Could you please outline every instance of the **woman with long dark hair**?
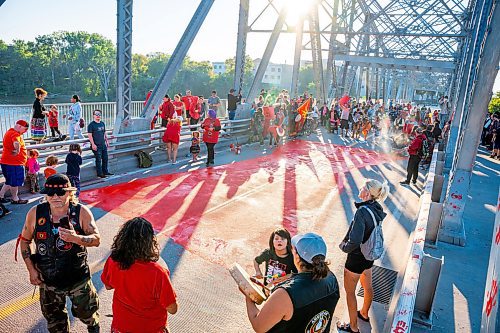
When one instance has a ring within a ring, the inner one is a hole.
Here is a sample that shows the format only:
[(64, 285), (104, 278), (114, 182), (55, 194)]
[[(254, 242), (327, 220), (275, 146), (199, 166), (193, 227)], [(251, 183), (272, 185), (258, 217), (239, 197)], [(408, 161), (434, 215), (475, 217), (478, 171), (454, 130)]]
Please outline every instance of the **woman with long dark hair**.
[(167, 313), (175, 314), (177, 310), (176, 294), (169, 278), (169, 270), (158, 263), (159, 257), (159, 246), (151, 223), (140, 217), (135, 217), (124, 224), (115, 237), (111, 249), (111, 255), (107, 260), (101, 278), (107, 289), (115, 289), (113, 300), (113, 320), (111, 328), (112, 332), (133, 332), (149, 333), (168, 332), (167, 325)]
[(277, 285), (273, 290), (271, 295), (259, 310), (254, 302), (247, 295), (246, 299), (247, 313), (253, 328), (256, 332), (284, 332), (288, 333), (311, 332), (329, 332), (334, 311), (339, 299), (339, 289), (336, 277), (328, 268), (329, 264), (326, 260), (326, 245), (322, 237), (313, 233), (308, 233), (294, 236), (291, 240), (294, 263), (298, 271), (287, 280)]
[(36, 141), (40, 141), (44, 139), (46, 135), (46, 127), (45, 118), (48, 113), (43, 105), (43, 101), (47, 95), (47, 92), (41, 88), (37, 88), (34, 90), (36, 99), (33, 104), (33, 112), (31, 122), (31, 138)]

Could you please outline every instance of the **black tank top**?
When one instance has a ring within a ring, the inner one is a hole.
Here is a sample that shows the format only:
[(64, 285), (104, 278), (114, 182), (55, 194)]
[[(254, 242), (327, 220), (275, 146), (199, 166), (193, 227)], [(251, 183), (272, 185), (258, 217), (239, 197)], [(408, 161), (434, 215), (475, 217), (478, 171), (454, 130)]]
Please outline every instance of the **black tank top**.
[[(87, 260), (87, 252), (85, 247), (77, 244), (65, 242), (59, 238), (58, 228), (60, 223), (53, 224), (48, 203), (42, 203), (36, 207), (36, 221), (34, 239), (35, 237), (36, 253), (34, 258), (37, 268), (40, 270), (44, 284), (62, 289), (70, 288), (76, 284), (86, 279), (90, 278), (90, 272)], [(68, 212), (69, 221), (73, 226), (77, 234), (83, 235), (84, 233), (79, 221), (81, 205), (70, 205)]]
[(303, 272), (294, 275), (288, 280), (278, 285), (275, 290), (282, 288), (286, 290), (292, 301), (293, 307), (293, 314), (290, 320), (282, 320), (267, 332), (307, 333), (312, 332), (317, 333), (330, 332), (331, 321), (335, 308), (340, 297), (338, 283), (334, 274), (330, 272), (324, 279), (318, 280), (312, 280), (312, 274), (309, 272)]

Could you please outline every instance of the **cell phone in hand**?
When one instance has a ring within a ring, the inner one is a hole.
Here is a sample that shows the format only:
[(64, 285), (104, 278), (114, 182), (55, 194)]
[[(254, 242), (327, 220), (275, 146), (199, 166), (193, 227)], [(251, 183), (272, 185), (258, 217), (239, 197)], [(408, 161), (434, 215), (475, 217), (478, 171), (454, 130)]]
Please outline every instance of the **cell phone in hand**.
[(63, 228), (70, 229), (69, 223), (69, 219), (66, 215), (65, 217), (62, 217), (59, 221), (59, 226)]

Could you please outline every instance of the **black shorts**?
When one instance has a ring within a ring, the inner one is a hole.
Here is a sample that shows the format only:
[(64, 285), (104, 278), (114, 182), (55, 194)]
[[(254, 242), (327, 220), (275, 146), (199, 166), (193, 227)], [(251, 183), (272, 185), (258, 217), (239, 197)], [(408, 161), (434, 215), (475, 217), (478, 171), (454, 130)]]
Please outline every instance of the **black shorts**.
[(342, 119), (341, 120), (341, 129), (347, 129), (348, 131), (349, 127), (349, 124), (348, 120)]
[(358, 274), (362, 274), (365, 270), (370, 269), (373, 265), (374, 261), (370, 261), (365, 258), (362, 254), (355, 254), (349, 253), (345, 264), (345, 268), (351, 272)]

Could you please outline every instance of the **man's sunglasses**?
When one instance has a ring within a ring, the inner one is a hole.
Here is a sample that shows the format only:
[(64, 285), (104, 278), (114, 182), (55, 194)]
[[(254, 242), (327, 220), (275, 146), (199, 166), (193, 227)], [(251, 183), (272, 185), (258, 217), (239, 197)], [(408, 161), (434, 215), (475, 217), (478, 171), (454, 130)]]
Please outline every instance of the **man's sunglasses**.
[(56, 195), (60, 197), (64, 196), (67, 192), (67, 191), (57, 188), (59, 189), (53, 189), (49, 190), (46, 194), (51, 197), (54, 197), (52, 196)]

